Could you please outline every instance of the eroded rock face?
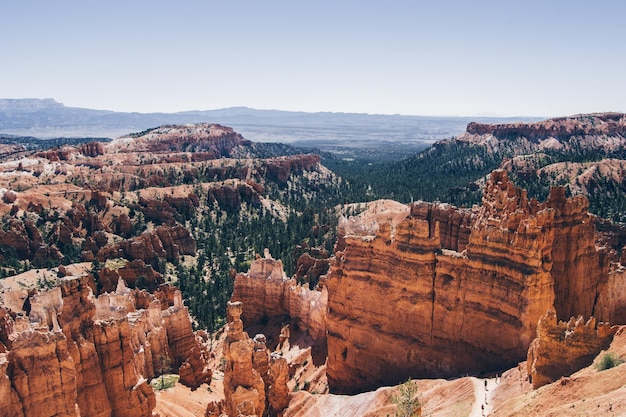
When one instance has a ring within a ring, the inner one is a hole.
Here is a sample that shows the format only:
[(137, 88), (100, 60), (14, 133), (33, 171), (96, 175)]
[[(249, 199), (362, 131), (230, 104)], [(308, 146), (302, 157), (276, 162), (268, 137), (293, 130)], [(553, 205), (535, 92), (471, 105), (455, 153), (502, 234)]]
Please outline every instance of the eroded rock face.
[[(30, 296), (30, 311), (27, 316), (11, 315), (3, 308), (0, 320), (0, 334), (3, 350), (0, 354), (0, 415), (15, 416), (150, 416), (156, 404), (155, 395), (147, 381), (163, 372), (176, 371), (184, 367), (180, 381), (196, 388), (200, 383), (210, 381), (211, 371), (207, 368), (206, 354), (201, 339), (193, 334), (187, 309), (183, 306), (180, 292), (176, 291), (162, 300), (144, 291), (129, 290), (120, 279), (115, 292), (105, 293), (96, 299), (93, 295), (93, 282), (86, 276), (62, 278), (60, 287)], [(162, 368), (162, 358), (166, 358), (171, 369)]]
[(242, 302), (229, 302), (227, 312), (229, 320), (227, 337), (225, 343), (224, 356), (227, 362), (224, 371), (224, 384), (225, 406), (226, 412), (229, 416), (248, 415), (262, 416), (265, 410), (265, 384), (260, 374), (253, 366), (254, 341), (243, 330), (243, 323), (240, 318), (243, 310)]
[(221, 403), (212, 403), (207, 407), (206, 416), (218, 416), (224, 413), (230, 416), (267, 416), (272, 417), (282, 415), (283, 410), (288, 406), (290, 398), (287, 383), (289, 376), (289, 371), (286, 359), (279, 353), (270, 354), (266, 346), (266, 339), (264, 335), (258, 333), (252, 340), (244, 330), (241, 318), (243, 311), (243, 304), (239, 302), (228, 302), (227, 313), (229, 322), (224, 352), (226, 362), (224, 372), (224, 390), (225, 400)]
[(585, 323), (583, 316), (573, 317), (568, 322), (558, 321), (555, 310), (550, 310), (539, 320), (537, 331), (537, 337), (532, 343), (528, 351), (527, 366), (533, 387), (537, 388), (555, 381), (561, 377), (570, 375), (580, 369), (591, 364), (596, 356), (604, 349), (608, 347), (618, 327), (612, 327), (607, 323), (596, 324), (595, 318), (591, 318)]
[(0, 245), (7, 247), (12, 249), (18, 259), (32, 259), (34, 264), (44, 264), (45, 260), (50, 260), (54, 262), (59, 262), (64, 257), (57, 248), (44, 242), (40, 232), (35, 225), (29, 220), (22, 221), (16, 218), (10, 218), (8, 222), (0, 231)]
[(573, 136), (626, 135), (626, 115), (619, 113), (597, 113), (594, 114), (555, 118), (533, 123), (521, 123), (487, 124), (472, 122), (467, 127), (467, 133), (483, 135), (489, 134), (498, 138), (525, 137), (532, 141), (538, 141), (550, 137), (566, 138)]
[(168, 226), (160, 226), (149, 232), (146, 232), (137, 237), (122, 241), (114, 245), (108, 245), (99, 250), (96, 257), (101, 261), (112, 258), (120, 257), (124, 257), (130, 260), (141, 260), (147, 263), (153, 263), (162, 258), (172, 261), (177, 259), (182, 255), (195, 255), (196, 249), (196, 242), (187, 229), (181, 225), (176, 225), (172, 227)]
[(152, 221), (156, 224), (163, 224), (173, 226), (177, 223), (183, 223), (192, 216), (199, 204), (199, 199), (193, 192), (188, 195), (183, 197), (165, 196), (163, 200), (150, 199), (142, 197), (139, 198), (137, 207), (144, 215), (147, 221)]
[(160, 153), (175, 152), (190, 152), (206, 154), (206, 159), (212, 159), (224, 156), (230, 156), (233, 149), (238, 146), (250, 146), (251, 143), (238, 134), (231, 128), (214, 124), (204, 124), (174, 125), (162, 126), (132, 135), (132, 146), (128, 146), (128, 137), (123, 137), (113, 141), (105, 146), (106, 151), (113, 153), (142, 152)]
[(608, 279), (599, 283), (597, 291), (598, 296), (595, 309), (592, 313), (602, 321), (619, 324), (626, 323), (626, 270), (623, 266), (624, 256), (622, 256), (622, 260), (617, 266), (613, 265), (608, 274)]
[(400, 382), (410, 377), (442, 377), (480, 370), (499, 369), (523, 360), (535, 335), (538, 319), (554, 306), (558, 315), (591, 314), (595, 306), (598, 284), (605, 279), (608, 269), (604, 250), (595, 247), (595, 227), (584, 197), (566, 199), (563, 190), (554, 190), (546, 203), (529, 200), (524, 191), (513, 186), (504, 171), (495, 171), (487, 182), (482, 206), (471, 209), (456, 209), (448, 205), (421, 202), (347, 220), (341, 223), (335, 258), (328, 279), (328, 378), (331, 392), (357, 392)]
[(115, 269), (111, 269), (107, 267), (102, 268), (98, 273), (98, 282), (100, 283), (102, 292), (111, 292), (116, 290), (119, 279), (123, 279), (128, 287), (134, 288), (145, 289), (153, 291), (160, 285), (164, 283), (162, 276), (153, 269), (151, 265), (147, 265), (141, 260), (128, 261), (122, 268)]
[(307, 331), (314, 339), (319, 340), (325, 338), (326, 328), (326, 315), (328, 292), (324, 287), (321, 291), (308, 289), (308, 285), (298, 285), (295, 279), (288, 279), (284, 273), (281, 261), (274, 259), (267, 253), (265, 258), (258, 258), (252, 262), (248, 273), (238, 273), (235, 279), (234, 289), (231, 301), (243, 301), (242, 318), (248, 323), (258, 323), (261, 319), (276, 316), (288, 316), (297, 322), (299, 327)]
[(289, 156), (272, 158), (265, 161), (265, 166), (267, 170), (269, 177), (281, 182), (286, 182), (289, 177), (292, 173), (300, 173), (305, 170), (310, 170), (320, 163), (320, 159), (319, 155), (311, 154), (305, 154), (301, 155)]
[(101, 142), (91, 142), (89, 143), (85, 143), (78, 146), (78, 150), (84, 155), (90, 157), (95, 157), (104, 154), (104, 148)]

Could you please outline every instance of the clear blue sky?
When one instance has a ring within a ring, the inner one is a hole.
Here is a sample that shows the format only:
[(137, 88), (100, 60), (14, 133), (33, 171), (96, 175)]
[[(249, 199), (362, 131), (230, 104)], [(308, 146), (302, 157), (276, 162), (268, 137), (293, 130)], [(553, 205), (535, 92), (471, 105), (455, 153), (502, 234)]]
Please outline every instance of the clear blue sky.
[(436, 1), (306, 1), (238, 0), (204, 1), (173, 0), (41, 1), (5, 1), (0, 7), (0, 98), (54, 98), (68, 106), (138, 112), (198, 110), (240, 106), (268, 109), (426, 115), (472, 115), (481, 114), (554, 116), (599, 111), (626, 111), (626, 0)]

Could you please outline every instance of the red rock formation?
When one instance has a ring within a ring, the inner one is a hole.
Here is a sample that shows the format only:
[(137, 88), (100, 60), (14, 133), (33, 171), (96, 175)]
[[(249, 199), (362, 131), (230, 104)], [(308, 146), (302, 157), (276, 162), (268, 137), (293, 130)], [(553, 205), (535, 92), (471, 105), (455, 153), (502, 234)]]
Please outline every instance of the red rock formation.
[(55, 246), (47, 244), (43, 239), (40, 232), (32, 221), (28, 220), (23, 221), (16, 218), (10, 218), (3, 228), (0, 228), (0, 245), (11, 248), (14, 252), (18, 259), (29, 259), (36, 265), (46, 265), (47, 261), (58, 262), (64, 257)]
[(469, 242), (469, 238), (471, 230), (471, 225), (473, 220), (471, 211), (466, 209), (459, 209), (448, 204), (432, 204), (420, 201), (411, 205), (411, 216), (418, 219), (426, 220), (430, 226), (429, 235), (435, 235), (435, 227), (439, 227), (439, 232), (442, 248), (448, 249), (460, 252), (464, 250)]
[(609, 264), (607, 251), (596, 250), (596, 228), (593, 220), (586, 211), (589, 204), (587, 199), (581, 195), (566, 199), (564, 188), (553, 188), (546, 202), (547, 207), (554, 210), (554, 240), (552, 250), (552, 259), (553, 263), (551, 273), (554, 280), (555, 306), (559, 320), (565, 320), (578, 315), (589, 317), (594, 314), (598, 285), (608, 277)]
[(261, 197), (258, 191), (258, 187), (245, 182), (233, 181), (235, 182), (229, 182), (219, 183), (208, 188), (207, 192), (209, 204), (217, 203), (222, 209), (229, 211), (234, 210), (238, 210), (243, 202), (246, 202), (256, 206), (260, 205)]
[[(482, 206), (471, 210), (456, 210), (447, 205), (418, 203), (394, 213), (382, 213), (374, 220), (352, 220), (342, 222), (335, 260), (328, 278), (328, 378), (331, 391), (352, 392), (400, 382), (408, 377), (432, 377), (451, 376), (476, 370), (498, 369), (522, 361), (536, 332), (537, 320), (554, 306), (559, 314), (588, 313), (594, 309), (598, 286), (606, 277), (604, 250), (595, 248), (595, 230), (583, 198), (566, 199), (560, 190), (553, 191), (547, 202), (542, 204), (528, 200), (524, 191), (513, 187), (504, 171), (495, 171), (487, 183)], [(554, 292), (569, 289), (567, 298)], [(498, 337), (493, 337), (493, 329), (497, 329)]]
[(96, 157), (100, 155), (104, 155), (104, 148), (101, 142), (90, 142), (89, 143), (85, 143), (78, 146), (79, 152), (86, 156), (91, 157)]
[(113, 415), (124, 416), (150, 416), (157, 402), (152, 389), (138, 374), (133, 362), (135, 352), (131, 345), (131, 328), (127, 317), (117, 319), (94, 322), (94, 344), (97, 352), (102, 352), (99, 356), (103, 379), (107, 392)]
[(116, 217), (112, 219), (112, 222), (108, 226), (112, 233), (116, 234), (125, 238), (129, 238), (132, 232), (133, 225), (129, 216), (125, 214), (120, 214), (122, 215)]
[(270, 414), (270, 416), (277, 415), (281, 415), (281, 412), (287, 408), (291, 399), (287, 384), (289, 377), (289, 372), (287, 360), (278, 353), (271, 353), (268, 379), (268, 399)]
[(61, 332), (56, 331), (50, 332), (27, 331), (21, 332), (13, 339), (13, 348), (0, 359), (0, 369), (3, 368), (5, 377), (10, 381), (10, 390), (5, 386), (3, 395), (0, 400), (2, 404), (2, 414), (8, 416), (76, 416), (76, 374), (73, 360), (68, 351), (67, 340)]
[(106, 195), (101, 192), (97, 190), (92, 190), (90, 199), (88, 203), (87, 202), (88, 207), (92, 208), (98, 211), (106, 210), (108, 204), (108, 200)]
[[(296, 271), (293, 277), (298, 283), (308, 283), (310, 288), (315, 288), (321, 277), (328, 272), (330, 265), (330, 255), (327, 250), (322, 247), (309, 247), (307, 243), (303, 241), (303, 244), (296, 246), (293, 256), (296, 260)], [(318, 227), (317, 233), (320, 233), (320, 227)]]
[(556, 118), (534, 123), (485, 124), (473, 122), (466, 127), (469, 134), (492, 135), (498, 138), (519, 137), (525, 137), (533, 142), (550, 137), (558, 137), (562, 138), (574, 136), (626, 135), (626, 115), (619, 113), (598, 113), (593, 114)]
[(187, 308), (183, 306), (180, 292), (178, 290), (175, 294), (174, 305), (166, 310), (162, 314), (165, 328), (167, 332), (168, 343), (171, 350), (172, 364), (174, 367), (179, 369), (180, 377), (180, 382), (194, 389), (198, 387), (203, 383), (210, 383), (212, 374), (211, 370), (207, 366), (208, 354), (203, 347), (203, 343), (200, 337), (193, 332), (191, 322)]
[(326, 289), (319, 291), (309, 289), (307, 285), (298, 285), (295, 279), (288, 279), (285, 274), (280, 260), (275, 260), (266, 252), (266, 258), (259, 258), (252, 262), (248, 273), (239, 273), (235, 278), (234, 290), (231, 301), (243, 301), (242, 318), (248, 323), (258, 323), (262, 319), (277, 316), (288, 316), (296, 322), (300, 328), (308, 332), (314, 339), (319, 340), (324, 339), (326, 332), (326, 313), (328, 293)]
[(626, 270), (621, 263), (613, 266), (605, 280), (604, 279), (598, 284), (597, 293), (597, 299), (593, 313), (599, 320), (610, 323), (626, 323)]
[(66, 161), (70, 159), (73, 155), (75, 151), (75, 149), (69, 146), (64, 146), (60, 148), (56, 148), (45, 151), (39, 152), (35, 154), (36, 157), (45, 158), (51, 161)]
[(557, 321), (556, 311), (551, 310), (540, 319), (537, 329), (537, 337), (532, 343), (528, 351), (527, 366), (533, 387), (537, 388), (555, 381), (563, 376), (568, 376), (580, 369), (591, 364), (596, 356), (611, 343), (612, 338), (618, 328), (612, 327), (607, 323), (600, 323), (596, 325), (596, 320), (592, 317), (585, 324), (583, 316), (573, 317), (567, 322)]
[(290, 397), (287, 385), (289, 377), (289, 371), (286, 359), (279, 354), (270, 355), (267, 349), (265, 336), (261, 334), (255, 336), (254, 340), (250, 339), (247, 333), (243, 331), (243, 323), (240, 318), (243, 310), (242, 302), (229, 302), (227, 309), (229, 321), (224, 351), (226, 362), (224, 372), (224, 390), (225, 400), (221, 403), (210, 403), (205, 415), (209, 417), (218, 416), (224, 413), (229, 416), (264, 416), (275, 417), (281, 415), (289, 403)]
[(155, 271), (151, 265), (147, 265), (141, 260), (128, 261), (122, 268), (115, 269), (111, 269), (105, 266), (98, 273), (98, 281), (101, 292), (114, 292), (117, 286), (119, 279), (123, 279), (130, 288), (148, 289), (149, 291), (153, 291), (160, 285), (164, 283), (163, 278), (159, 273)]
[(243, 309), (241, 302), (228, 302), (228, 315), (229, 319), (228, 334), (225, 342), (224, 355), (226, 362), (224, 373), (224, 389), (226, 414), (230, 416), (247, 415), (263, 416), (265, 409), (265, 384), (260, 374), (253, 367), (253, 359), (254, 343), (243, 330), (243, 324), (240, 318)]
[(288, 156), (269, 159), (264, 162), (269, 177), (278, 181), (279, 182), (286, 182), (292, 173), (300, 173), (305, 170), (311, 170), (320, 163), (320, 156), (313, 154)]
[(136, 209), (140, 210), (144, 215), (146, 220), (155, 222), (157, 224), (163, 224), (172, 226), (179, 222), (183, 223), (192, 216), (199, 204), (198, 198), (193, 192), (185, 197), (181, 197), (165, 196), (163, 200), (149, 199), (140, 196)]
[(130, 136), (134, 139), (128, 147), (129, 142), (124, 140), (128, 137), (121, 138), (106, 145), (107, 152), (147, 152), (152, 153), (185, 152), (201, 153), (209, 155), (212, 159), (230, 155), (234, 148), (238, 146), (248, 146), (252, 143), (247, 141), (231, 128), (218, 125), (205, 123), (199, 124), (181, 125), (177, 126), (169, 125), (147, 130)]
[(208, 368), (202, 340), (193, 334), (187, 309), (182, 304), (180, 292), (163, 289), (162, 294), (169, 294), (163, 307), (160, 299), (145, 292), (127, 289), (121, 280), (114, 293), (106, 293), (95, 299), (92, 292), (93, 284), (88, 277), (62, 279), (60, 287), (30, 296), (31, 308), (28, 317), (18, 316), (14, 319), (2, 308), (0, 318), (0, 338), (4, 351), (0, 355), (0, 415), (49, 416), (150, 416), (155, 406), (155, 395), (145, 380), (156, 376), (164, 370), (160, 366), (161, 357), (166, 357), (175, 371), (183, 367), (181, 381), (196, 387), (201, 383), (210, 381), (211, 373)]
[(176, 225), (172, 227), (168, 226), (160, 226), (149, 232), (146, 232), (139, 236), (118, 243), (114, 245), (108, 245), (99, 250), (97, 254), (98, 260), (103, 261), (110, 258), (123, 257), (130, 260), (142, 260), (147, 263), (158, 262), (159, 259), (165, 259), (171, 261), (177, 259), (182, 255), (195, 255), (196, 247), (196, 243), (188, 230), (181, 225)]

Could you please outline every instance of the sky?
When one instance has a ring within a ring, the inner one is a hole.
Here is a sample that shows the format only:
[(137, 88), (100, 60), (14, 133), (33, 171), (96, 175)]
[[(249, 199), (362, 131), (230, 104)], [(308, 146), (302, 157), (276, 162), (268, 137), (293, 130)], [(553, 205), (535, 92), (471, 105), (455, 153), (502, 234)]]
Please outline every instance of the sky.
[(469, 1), (431, 0), (238, 1), (142, 0), (73, 1), (22, 0), (2, 2), (0, 15), (0, 98), (54, 98), (67, 106), (133, 112), (171, 112), (245, 106), (259, 109), (417, 115), (448, 115), (555, 116), (604, 111), (626, 111), (626, 0)]

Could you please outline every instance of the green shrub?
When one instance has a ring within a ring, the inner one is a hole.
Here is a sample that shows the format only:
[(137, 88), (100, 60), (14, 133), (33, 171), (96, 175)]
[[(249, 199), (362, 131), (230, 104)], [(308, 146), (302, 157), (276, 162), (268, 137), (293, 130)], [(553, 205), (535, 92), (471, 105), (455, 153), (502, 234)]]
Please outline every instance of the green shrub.
[(417, 386), (409, 379), (408, 381), (399, 386), (398, 392), (392, 397), (392, 402), (398, 407), (394, 415), (396, 417), (416, 417), (421, 415), (421, 404), (417, 395)]
[(166, 374), (152, 380), (150, 384), (155, 391), (171, 388), (175, 386), (179, 378), (179, 376), (175, 374)]
[(596, 365), (596, 369), (599, 371), (610, 369), (624, 363), (624, 359), (621, 358), (613, 353), (609, 352), (604, 354)]

